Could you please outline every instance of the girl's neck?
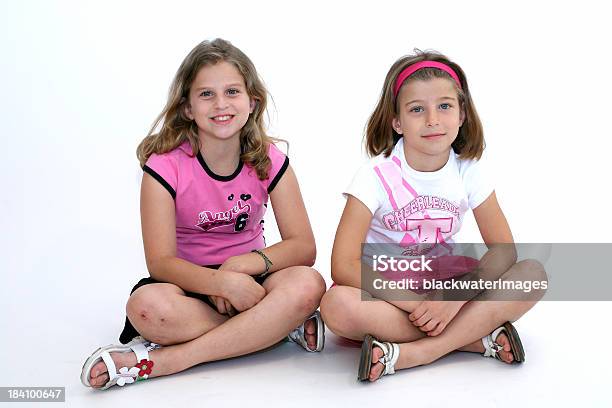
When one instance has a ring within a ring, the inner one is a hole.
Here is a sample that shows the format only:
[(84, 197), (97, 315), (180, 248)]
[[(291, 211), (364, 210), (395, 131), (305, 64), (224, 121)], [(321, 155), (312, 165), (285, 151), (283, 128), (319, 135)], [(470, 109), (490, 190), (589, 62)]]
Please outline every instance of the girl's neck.
[(208, 167), (216, 174), (222, 176), (230, 175), (235, 171), (238, 166), (241, 152), (239, 135), (227, 140), (220, 140), (200, 135), (199, 139), (200, 147), (200, 151)]
[(432, 172), (440, 170), (445, 166), (449, 159), (450, 149), (442, 153), (434, 155), (430, 155), (418, 152), (408, 148), (406, 144), (404, 144), (403, 148), (406, 161), (411, 168), (420, 172)]

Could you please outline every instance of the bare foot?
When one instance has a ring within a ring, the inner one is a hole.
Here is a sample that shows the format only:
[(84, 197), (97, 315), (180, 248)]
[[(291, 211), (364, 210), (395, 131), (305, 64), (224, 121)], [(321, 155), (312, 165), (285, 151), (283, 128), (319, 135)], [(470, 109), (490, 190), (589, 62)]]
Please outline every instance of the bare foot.
[[(89, 384), (94, 388), (100, 388), (106, 384), (109, 380), (108, 370), (104, 361), (100, 361), (91, 368)], [(127, 352), (123, 353), (109, 353), (117, 369), (124, 367), (132, 368), (137, 363), (135, 353), (131, 352)]]
[(373, 382), (379, 379), (381, 375), (385, 368), (383, 364), (378, 361), (384, 354), (381, 348), (374, 346), (372, 352), (372, 361), (373, 363), (370, 370), (369, 381)]
[[(501, 360), (509, 364), (513, 362), (514, 358), (511, 347), (510, 342), (505, 333), (501, 332), (495, 341), (498, 344), (503, 347), (503, 350), (500, 350), (498, 353)], [(484, 351), (484, 345), (483, 347), (483, 353)]]

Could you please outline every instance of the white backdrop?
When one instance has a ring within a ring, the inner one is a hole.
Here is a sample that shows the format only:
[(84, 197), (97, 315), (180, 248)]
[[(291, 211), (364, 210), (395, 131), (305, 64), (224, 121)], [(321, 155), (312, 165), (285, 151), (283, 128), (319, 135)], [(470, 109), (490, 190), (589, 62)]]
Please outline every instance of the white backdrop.
[[(607, 242), (612, 222), (606, 211), (611, 199), (609, 183), (610, 115), (612, 88), (610, 84), (609, 22), (602, 6), (597, 1), (563, 2), (518, 1), (506, 6), (488, 2), (385, 2), (266, 2), (244, 1), (216, 2), (199, 0), (191, 2), (51, 2), (43, 1), (3, 2), (0, 20), (0, 107), (3, 154), (0, 163), (2, 233), (0, 247), (2, 338), (0, 342), (0, 366), (13, 368), (11, 373), (3, 373), (1, 385), (30, 384), (13, 351), (19, 333), (68, 331), (88, 344), (85, 350), (115, 339), (129, 289), (146, 272), (140, 232), (139, 189), (141, 174), (134, 150), (163, 106), (170, 82), (183, 57), (201, 40), (221, 37), (230, 40), (252, 59), (272, 96), (270, 134), (290, 141), (290, 161), (298, 176), (318, 245), (317, 269), (330, 281), (329, 260), (335, 229), (345, 201), (340, 194), (365, 157), (361, 145), (364, 125), (376, 102), (386, 71), (397, 58), (415, 48), (440, 50), (463, 67), (486, 132), (487, 156), (500, 202), (518, 242)], [(473, 220), (468, 219), (460, 236), (465, 241), (481, 240)], [(270, 215), (266, 230), (268, 242), (278, 240)], [(53, 344), (52, 337), (40, 341)]]

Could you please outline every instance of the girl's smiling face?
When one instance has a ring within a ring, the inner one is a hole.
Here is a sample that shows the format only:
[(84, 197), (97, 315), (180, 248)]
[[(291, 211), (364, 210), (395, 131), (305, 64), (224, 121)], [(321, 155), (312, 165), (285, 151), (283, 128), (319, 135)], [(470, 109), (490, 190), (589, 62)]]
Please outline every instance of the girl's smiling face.
[(221, 61), (214, 65), (202, 67), (197, 74), (191, 86), (185, 110), (186, 116), (197, 123), (199, 136), (219, 139), (230, 139), (239, 136), (241, 130), (246, 123), (254, 107), (254, 101), (248, 96), (243, 77), (234, 65), (225, 61)]
[(434, 78), (427, 80), (415, 80), (406, 82), (400, 91), (397, 98), (398, 113), (392, 123), (393, 129), (399, 134), (403, 135), (406, 158), (409, 164), (419, 170), (418, 166), (431, 171), (427, 163), (434, 164), (434, 170), (441, 167), (446, 163), (451, 146), (458, 134), (459, 129), (465, 119), (465, 114), (459, 103), (458, 97), (454, 82), (450, 79), (440, 78)]

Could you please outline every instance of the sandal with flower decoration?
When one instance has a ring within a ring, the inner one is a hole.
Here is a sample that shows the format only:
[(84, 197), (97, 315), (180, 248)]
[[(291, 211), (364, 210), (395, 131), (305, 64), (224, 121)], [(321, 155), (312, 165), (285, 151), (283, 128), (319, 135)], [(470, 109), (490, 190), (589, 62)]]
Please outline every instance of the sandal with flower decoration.
[[(325, 338), (325, 327), (321, 316), (319, 311), (315, 311), (304, 323), (297, 328), (292, 331), (286, 338), (291, 341), (296, 343), (309, 352), (320, 352), (324, 348)], [(315, 320), (317, 340), (315, 349), (313, 350), (309, 348), (306, 340), (304, 324), (311, 319)]]
[[(147, 341), (141, 337), (137, 337), (125, 345), (110, 345), (97, 349), (85, 362), (82, 369), (81, 377), (81, 381), (86, 387), (91, 387), (90, 381), (91, 377), (90, 375), (92, 367), (100, 361), (104, 361), (108, 370), (109, 380), (104, 386), (98, 389), (104, 390), (116, 384), (122, 386), (147, 379), (154, 365), (153, 361), (149, 361), (149, 351), (157, 349), (161, 347), (160, 345)], [(135, 352), (138, 363), (133, 368), (123, 367), (117, 371), (116, 367), (110, 355), (113, 352), (131, 352)]]
[(517, 331), (511, 322), (506, 322), (504, 325), (494, 330), (491, 334), (484, 337), (481, 340), (484, 346), (485, 350), (483, 354), (484, 357), (493, 357), (499, 360), (501, 360), (498, 354), (504, 348), (496, 342), (496, 341), (501, 331), (505, 333), (510, 343), (512, 353), (514, 358), (513, 362), (522, 363), (525, 361), (525, 354), (523, 346)]
[[(385, 342), (381, 342), (369, 334), (366, 334), (362, 346), (358, 374), (358, 381), (364, 381), (369, 380), (370, 373), (372, 365), (378, 362), (382, 363), (385, 368), (379, 378), (385, 375), (390, 375), (395, 373), (395, 365), (399, 359), (400, 351), (399, 345), (397, 343)], [(372, 361), (373, 349), (374, 347), (378, 347), (383, 351), (383, 355), (379, 360), (374, 362)]]

